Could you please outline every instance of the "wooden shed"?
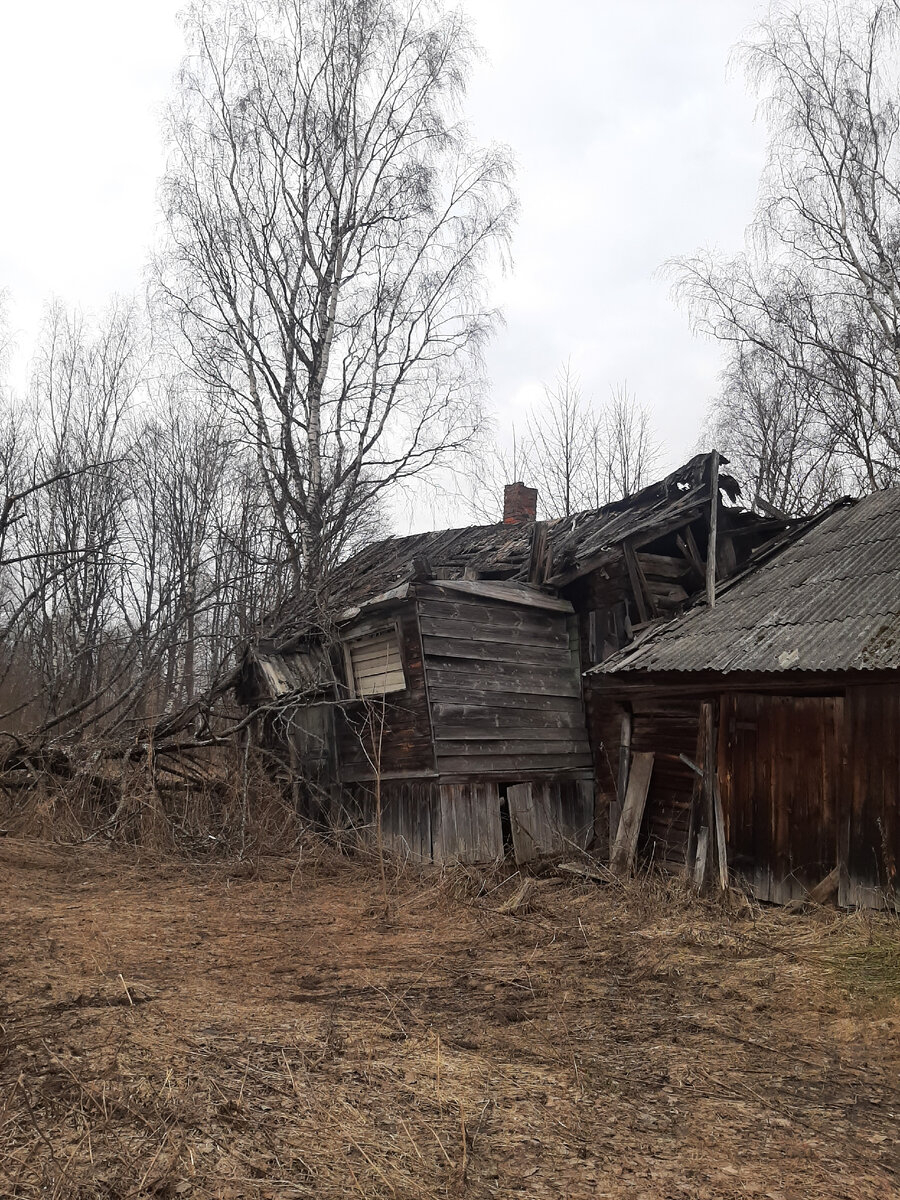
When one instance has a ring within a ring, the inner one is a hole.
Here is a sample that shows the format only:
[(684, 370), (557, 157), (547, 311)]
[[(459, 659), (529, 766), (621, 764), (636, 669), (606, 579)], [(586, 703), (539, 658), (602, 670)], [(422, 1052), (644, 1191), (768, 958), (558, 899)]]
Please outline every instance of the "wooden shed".
[[(705, 578), (708, 547), (715, 544), (716, 573), (723, 578), (747, 562), (754, 547), (785, 528), (784, 520), (758, 518), (737, 507), (735, 481), (710, 475), (711, 458), (701, 455), (673, 474), (622, 502), (553, 522), (536, 521), (536, 492), (520, 483), (507, 486), (501, 523), (382, 540), (342, 564), (321, 586), (293, 597), (269, 619), (244, 656), (238, 693), (244, 703), (259, 710), (257, 730), (261, 743), (278, 755), (299, 799), (313, 811), (348, 805), (365, 822), (377, 810), (390, 845), (419, 859), (482, 861), (497, 857), (511, 845), (520, 861), (589, 844), (595, 837), (595, 784), (606, 746), (588, 741), (582, 673), (629, 643), (650, 621), (677, 613)], [(711, 543), (709, 525), (714, 511), (721, 534)]]
[(702, 870), (697, 847), (708, 846), (707, 869), (745, 882), (759, 899), (780, 902), (801, 898), (827, 880), (843, 905), (892, 906), (897, 905), (897, 861), (900, 856), (900, 490), (889, 490), (854, 501), (844, 500), (773, 541), (743, 572), (717, 589), (713, 608), (702, 602), (672, 620), (648, 629), (643, 638), (589, 672), (591, 722), (594, 734), (625, 767), (617, 784), (621, 790), (638, 755), (653, 759), (639, 839), (641, 855), (674, 870)]

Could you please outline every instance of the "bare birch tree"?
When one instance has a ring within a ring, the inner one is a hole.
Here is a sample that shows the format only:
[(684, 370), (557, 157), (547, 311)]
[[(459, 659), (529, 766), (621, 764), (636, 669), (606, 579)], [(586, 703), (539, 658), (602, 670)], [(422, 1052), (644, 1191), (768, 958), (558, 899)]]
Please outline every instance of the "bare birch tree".
[(568, 361), (560, 370), (553, 385), (544, 384), (544, 403), (530, 412), (527, 417), (524, 453), (529, 483), (537, 488), (543, 513), (555, 517), (564, 517), (587, 506), (585, 488), (592, 456), (596, 426), (589, 402), (582, 393), (579, 380)]
[(758, 510), (798, 515), (814, 511), (843, 492), (845, 484), (835, 440), (820, 410), (820, 395), (808, 375), (785, 366), (783, 360), (752, 346), (736, 348), (722, 377), (722, 386), (705, 432), (707, 442), (727, 454), (730, 472), (738, 480), (747, 503)]
[(157, 277), (190, 347), (190, 362), (204, 385), (223, 402), (254, 449), (283, 544), (294, 561), (297, 579), (315, 580), (342, 553), (379, 500), (397, 482), (427, 471), (469, 443), (482, 421), (472, 382), (479, 350), (495, 319), (485, 300), (483, 270), (490, 256), (504, 249), (514, 211), (507, 153), (474, 145), (456, 114), (473, 49), (460, 14), (443, 12), (433, 0), (275, 0), (265, 8), (238, 0), (193, 4), (186, 23), (193, 44), (170, 116), (170, 164), (163, 190), (169, 237)]
[[(783, 402), (799, 401), (809, 414), (801, 432), (817, 444), (787, 463), (796, 473), (778, 482), (785, 501), (805, 495), (810, 465), (828, 463), (852, 485), (868, 491), (900, 480), (900, 70), (898, 66), (898, 6), (892, 2), (824, 0), (820, 3), (776, 5), (740, 53), (770, 130), (770, 146), (758, 210), (745, 253), (727, 261), (707, 252), (674, 264), (677, 286), (699, 329), (735, 348), (725, 383), (731, 385), (750, 361), (758, 373), (762, 357), (769, 359), (764, 371)], [(732, 388), (719, 404), (720, 417), (727, 421), (740, 394)], [(759, 434), (751, 388), (740, 416)], [(787, 412), (781, 429), (792, 424)]]
[[(549, 519), (564, 518), (576, 512), (599, 507), (633, 493), (650, 482), (659, 454), (649, 413), (623, 383), (611, 389), (608, 401), (600, 406), (584, 394), (578, 377), (568, 362), (562, 366), (553, 385), (544, 385), (544, 402), (530, 411), (526, 419), (525, 435), (517, 441), (514, 459), (518, 478), (523, 477), (538, 490), (541, 513)], [(494, 455), (494, 461), (508, 468), (509, 456)], [(494, 490), (499, 497), (501, 483), (512, 480), (498, 480)]]

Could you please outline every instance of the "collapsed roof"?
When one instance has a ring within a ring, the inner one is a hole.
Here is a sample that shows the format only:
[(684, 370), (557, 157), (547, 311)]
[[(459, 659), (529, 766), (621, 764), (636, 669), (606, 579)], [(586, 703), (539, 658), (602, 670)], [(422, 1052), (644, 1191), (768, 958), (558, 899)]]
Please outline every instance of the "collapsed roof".
[(900, 489), (890, 489), (857, 500), (843, 499), (788, 533), (764, 551), (759, 562), (720, 588), (713, 608), (698, 605), (654, 630), (592, 670), (591, 674), (634, 678), (638, 673), (741, 672), (765, 673), (870, 671), (900, 668)]
[[(354, 615), (361, 608), (416, 579), (462, 580), (502, 580), (542, 587), (562, 587), (602, 563), (605, 555), (626, 540), (650, 539), (700, 515), (709, 504), (708, 455), (698, 455), (669, 475), (625, 499), (555, 521), (510, 523), (463, 527), (384, 539), (365, 547), (337, 566), (319, 586), (290, 596), (263, 624), (258, 637), (284, 650), (316, 634), (327, 621), (340, 621), (342, 612)], [(720, 489), (734, 502), (740, 492), (735, 480), (725, 473), (719, 475)], [(766, 524), (754, 515), (735, 507), (728, 512), (737, 528), (745, 521)], [(772, 531), (784, 527), (784, 521), (772, 521)]]

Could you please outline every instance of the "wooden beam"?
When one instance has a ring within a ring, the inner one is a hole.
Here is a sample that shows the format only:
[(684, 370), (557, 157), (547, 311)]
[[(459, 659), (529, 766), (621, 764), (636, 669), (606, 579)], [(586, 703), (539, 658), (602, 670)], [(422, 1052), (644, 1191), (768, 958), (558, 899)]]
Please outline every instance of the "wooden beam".
[(717, 734), (714, 704), (708, 701), (701, 703), (701, 723), (703, 727), (705, 740), (703, 790), (705, 805), (706, 828), (709, 832), (708, 854), (711, 879), (716, 879), (721, 890), (727, 890), (728, 883), (727, 854), (723, 812), (718, 784), (717, 757)]
[(619, 876), (628, 875), (632, 870), (653, 768), (654, 756), (653, 752), (636, 752), (633, 757), (625, 803), (610, 861), (610, 871)]
[(707, 861), (709, 834), (708, 827), (702, 826), (698, 835), (696, 853), (693, 868), (693, 882), (696, 888), (701, 889), (704, 881)]
[(713, 799), (715, 818), (716, 848), (716, 862), (718, 874), (718, 883), (720, 891), (726, 891), (728, 887), (728, 876), (727, 853), (724, 819), (717, 773), (714, 763), (712, 774)]
[(622, 544), (632, 590), (638, 610), (641, 623), (645, 623), (653, 616), (657, 615), (655, 603), (634, 549), (630, 542), (626, 541)]
[(706, 593), (709, 606), (714, 608), (715, 602), (716, 567), (716, 548), (719, 500), (719, 460), (718, 451), (713, 450), (710, 455), (710, 513), (706, 563)]
[(686, 553), (689, 560), (701, 579), (705, 579), (705, 565), (698, 548), (692, 527), (688, 524), (684, 529), (684, 544), (686, 549)]
[(575, 610), (570, 602), (541, 592), (529, 585), (510, 582), (490, 581), (440, 580), (430, 584), (422, 585), (421, 596), (440, 598), (445, 592), (458, 593), (464, 596), (471, 596), (555, 612), (571, 613)]
[(653, 577), (680, 582), (691, 568), (691, 564), (683, 558), (640, 551), (637, 556), (640, 564), (646, 577)]
[(609, 849), (611, 853), (617, 834), (627, 788), (631, 757), (631, 747), (633, 723), (632, 708), (628, 707), (623, 711), (620, 736), (616, 797), (610, 808)]
[(535, 522), (532, 534), (528, 573), (528, 583), (533, 584), (542, 584), (548, 572), (547, 552), (548, 548), (548, 534), (546, 522)]
[(829, 874), (818, 884), (810, 890), (807, 897), (810, 902), (823, 905), (837, 895), (840, 883), (841, 870), (840, 866), (835, 866)]
[[(693, 780), (689, 816), (689, 824), (686, 844), (684, 872), (687, 878), (696, 877), (697, 859), (700, 849), (701, 801), (703, 796), (707, 754), (707, 731), (704, 711), (702, 704), (699, 713), (695, 761), (691, 762), (684, 753), (680, 757), (696, 772)], [(703, 849), (703, 860), (704, 872), (708, 844), (704, 840)]]

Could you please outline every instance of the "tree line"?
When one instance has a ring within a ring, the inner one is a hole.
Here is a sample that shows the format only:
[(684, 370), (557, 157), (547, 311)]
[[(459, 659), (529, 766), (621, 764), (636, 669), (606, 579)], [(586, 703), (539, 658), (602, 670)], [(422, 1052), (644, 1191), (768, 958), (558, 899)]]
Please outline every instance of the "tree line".
[(768, 134), (768, 156), (745, 251), (731, 257), (707, 251), (670, 263), (677, 291), (699, 331), (724, 343), (727, 356), (722, 388), (711, 410), (709, 434), (731, 458), (750, 501), (793, 514), (813, 509), (839, 494), (864, 492), (896, 485), (900, 478), (900, 8), (895, 0), (811, 0), (805, 3), (777, 3), (736, 52), (758, 99)]
[[(0, 725), (14, 742), (23, 736), (135, 739), (223, 679), (261, 616), (299, 587), (314, 587), (360, 542), (387, 531), (396, 490), (457, 471), (475, 455), (477, 479), (525, 479), (539, 488), (545, 517), (558, 518), (626, 496), (650, 480), (661, 459), (648, 413), (623, 384), (596, 405), (567, 365), (503, 450), (493, 444), (482, 398), (481, 353), (496, 323), (486, 280), (508, 253), (516, 212), (510, 151), (474, 142), (462, 108), (475, 48), (463, 17), (434, 0), (195, 0), (184, 16), (188, 50), (165, 121), (168, 157), (160, 192), (164, 229), (150, 265), (146, 301), (117, 301), (95, 318), (53, 304), (40, 333), (25, 395), (2, 394), (0, 433)], [(727, 348), (721, 387), (711, 406), (707, 434), (728, 456), (750, 503), (764, 511), (804, 512), (841, 493), (890, 486), (900, 475), (900, 95), (897, 4), (815, 1), (775, 6), (737, 53), (759, 95), (771, 146), (746, 251), (730, 258), (704, 251), (670, 264), (677, 292), (699, 330)], [(499, 513), (478, 506), (488, 490), (479, 482), (473, 516), (494, 521)]]

